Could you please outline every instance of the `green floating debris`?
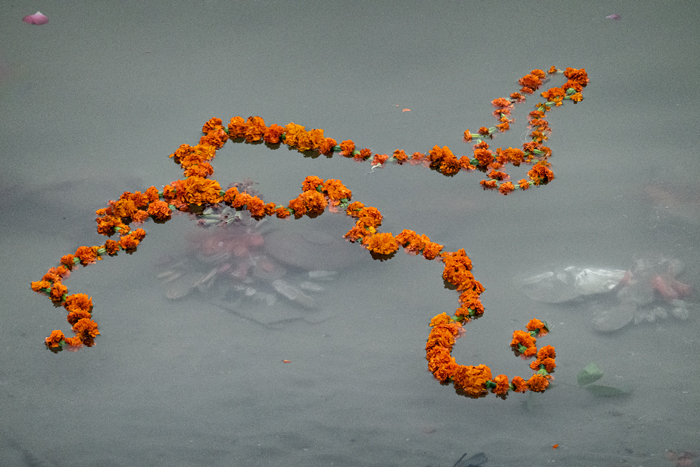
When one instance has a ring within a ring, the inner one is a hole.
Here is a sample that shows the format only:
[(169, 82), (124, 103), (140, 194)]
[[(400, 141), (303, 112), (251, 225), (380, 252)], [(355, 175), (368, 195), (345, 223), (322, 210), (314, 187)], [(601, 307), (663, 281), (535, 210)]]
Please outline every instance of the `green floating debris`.
[(603, 377), (603, 373), (597, 365), (596, 363), (592, 362), (577, 374), (577, 379), (579, 386), (584, 386), (594, 382), (602, 378)]
[(618, 388), (610, 386), (602, 385), (596, 385), (594, 384), (585, 386), (585, 389), (589, 391), (593, 395), (597, 397), (616, 397), (629, 395), (632, 391), (631, 388)]

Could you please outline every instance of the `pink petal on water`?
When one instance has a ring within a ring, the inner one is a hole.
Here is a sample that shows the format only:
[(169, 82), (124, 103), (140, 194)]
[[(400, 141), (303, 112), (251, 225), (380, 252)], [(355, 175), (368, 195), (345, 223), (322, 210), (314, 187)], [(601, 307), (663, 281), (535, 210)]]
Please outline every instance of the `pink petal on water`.
[(47, 24), (49, 21), (47, 17), (40, 12), (38, 10), (38, 12), (32, 15), (24, 16), (23, 21), (29, 24), (40, 25)]
[(613, 14), (605, 17), (607, 18), (605, 19), (611, 19), (615, 21), (619, 21), (621, 20), (621, 16), (618, 14)]

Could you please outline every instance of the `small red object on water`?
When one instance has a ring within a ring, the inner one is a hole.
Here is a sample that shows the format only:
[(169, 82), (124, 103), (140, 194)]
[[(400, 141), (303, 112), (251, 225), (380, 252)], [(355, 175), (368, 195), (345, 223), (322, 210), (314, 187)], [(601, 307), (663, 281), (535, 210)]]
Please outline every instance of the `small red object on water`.
[(23, 21), (29, 24), (40, 25), (47, 24), (49, 21), (47, 17), (40, 12), (38, 10), (38, 12), (32, 15), (24, 16)]
[(291, 363), (291, 360), (282, 360), (282, 363)]
[(558, 444), (554, 444), (552, 447), (553, 449), (557, 449), (559, 446)]

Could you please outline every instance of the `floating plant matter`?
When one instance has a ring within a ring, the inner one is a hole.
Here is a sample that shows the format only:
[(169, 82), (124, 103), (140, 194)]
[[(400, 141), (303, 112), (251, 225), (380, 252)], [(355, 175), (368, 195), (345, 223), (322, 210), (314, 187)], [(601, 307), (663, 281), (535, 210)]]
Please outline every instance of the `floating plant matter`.
[[(150, 217), (157, 223), (168, 222), (174, 210), (195, 214), (202, 223), (214, 212), (247, 212), (252, 219), (317, 217), (326, 212), (343, 212), (356, 223), (343, 237), (351, 242), (361, 244), (376, 259), (391, 259), (401, 247), (409, 254), (444, 263), (442, 277), (449, 287), (459, 292), (459, 305), (453, 316), (443, 313), (431, 319), (426, 351), (427, 366), (436, 379), (445, 384), (452, 383), (459, 394), (474, 398), (482, 397), (490, 391), (503, 399), (509, 392), (546, 391), (555, 367), (555, 350), (550, 345), (537, 349), (536, 340), (549, 332), (547, 324), (535, 319), (528, 321), (525, 331), (515, 330), (510, 345), (517, 357), (536, 357), (528, 366), (535, 372), (527, 379), (517, 376), (510, 379), (502, 374), (494, 376), (487, 365), (458, 365), (451, 353), (456, 340), (464, 334), (464, 326), (485, 312), (479, 296), (485, 288), (471, 274), (472, 264), (464, 249), (445, 253), (443, 246), (411, 230), (404, 229), (397, 235), (379, 231), (383, 218), (379, 210), (352, 199), (352, 192), (338, 180), (307, 176), (302, 183), (302, 193), (287, 204), (266, 203), (259, 197), (235, 186), (223, 191), (219, 182), (210, 178), (214, 171), (211, 162), (220, 148), (229, 140), (250, 143), (264, 141), (269, 148), (276, 148), (283, 144), (302, 152), (311, 151), (329, 156), (335, 153), (361, 161), (370, 160), (373, 168), (392, 162), (424, 165), (448, 177), (462, 171), (487, 173), (487, 179), (480, 182), (484, 189), (494, 189), (505, 195), (517, 190), (526, 190), (533, 186), (545, 185), (554, 179), (549, 160), (553, 152), (543, 144), (551, 133), (545, 113), (569, 100), (576, 103), (582, 100), (581, 91), (589, 82), (586, 71), (568, 68), (563, 72), (552, 67), (549, 75), (563, 74), (569, 80), (563, 85), (540, 93), (545, 99), (529, 115), (531, 141), (524, 144), (522, 150), (513, 148), (490, 150), (486, 140), (510, 128), (512, 108), (541, 87), (547, 75), (543, 70), (534, 70), (519, 80), (521, 91), (492, 101), (499, 124), (489, 128), (483, 127), (474, 135), (468, 130), (464, 131), (464, 142), (476, 141), (472, 157), (454, 155), (447, 146), (434, 146), (427, 154), (415, 152), (410, 156), (398, 149), (391, 154), (374, 154), (367, 148), (357, 149), (353, 140), (341, 141), (325, 137), (322, 129), (307, 130), (294, 122), (283, 127), (275, 124), (268, 126), (261, 117), (234, 117), (226, 127), (219, 118), (212, 118), (202, 128), (204, 135), (196, 146), (182, 145), (170, 157), (183, 167), (185, 179), (172, 181), (160, 191), (152, 186), (144, 192), (125, 193), (106, 208), (97, 211), (98, 232), (107, 236), (119, 234), (119, 241), (108, 240), (101, 246), (80, 246), (75, 253), (63, 256), (58, 267), (51, 268), (40, 281), (32, 283), (32, 290), (46, 295), (69, 312), (67, 319), (76, 335), (68, 338), (58, 329), (45, 339), (46, 347), (55, 352), (94, 345), (99, 330), (92, 316), (92, 299), (84, 294), (69, 294), (63, 282), (78, 264), (86, 266), (107, 255), (114, 256), (121, 250), (134, 252), (147, 233), (142, 229), (131, 230), (130, 223), (141, 224)], [(528, 178), (514, 184), (502, 169), (509, 163), (514, 165), (529, 164)]]
[(687, 319), (693, 303), (689, 300), (693, 294), (693, 287), (678, 280), (677, 276), (683, 271), (682, 261), (660, 255), (649, 254), (636, 257), (633, 265), (629, 270), (596, 268), (586, 268), (570, 266), (535, 275), (519, 278), (515, 281), (530, 299), (546, 303), (566, 303), (589, 302), (593, 310), (592, 322), (596, 330), (602, 332), (611, 332), (620, 330), (630, 324), (652, 323), (659, 319), (665, 319), (670, 315), (681, 320)]

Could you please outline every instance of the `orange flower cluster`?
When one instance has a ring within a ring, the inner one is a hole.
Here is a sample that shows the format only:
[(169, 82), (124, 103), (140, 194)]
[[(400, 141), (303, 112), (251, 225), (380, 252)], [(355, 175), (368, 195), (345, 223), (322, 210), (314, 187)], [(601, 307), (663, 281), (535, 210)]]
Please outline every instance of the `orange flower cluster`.
[[(544, 118), (546, 112), (568, 100), (580, 103), (582, 90), (589, 82), (586, 71), (567, 68), (563, 73), (569, 79), (564, 86), (546, 91), (540, 94), (547, 100), (529, 115), (531, 141), (523, 145), (523, 150), (513, 148), (490, 150), (484, 139), (510, 129), (513, 105), (525, 101), (523, 94), (532, 94), (541, 87), (547, 75), (541, 70), (534, 70), (519, 80), (522, 92), (492, 101), (499, 123), (493, 127), (481, 127), (474, 136), (469, 130), (464, 131), (465, 143), (477, 139), (471, 159), (466, 156), (457, 157), (448, 147), (435, 145), (427, 154), (416, 152), (409, 156), (399, 148), (391, 154), (374, 154), (367, 148), (357, 149), (353, 140), (344, 140), (338, 145), (335, 139), (325, 137), (322, 129), (309, 130), (293, 122), (283, 127), (275, 124), (267, 126), (261, 117), (233, 117), (226, 127), (219, 118), (211, 118), (202, 128), (203, 135), (196, 146), (181, 145), (170, 157), (183, 168), (184, 179), (171, 182), (160, 192), (154, 186), (142, 193), (124, 193), (106, 208), (97, 211), (97, 231), (107, 237), (119, 233), (119, 241), (108, 240), (101, 246), (80, 246), (74, 254), (62, 256), (60, 266), (50, 269), (41, 280), (30, 284), (33, 291), (47, 295), (55, 304), (64, 306), (75, 337), (66, 337), (61, 330), (54, 330), (44, 343), (53, 351), (94, 345), (94, 338), (100, 333), (92, 315), (92, 300), (85, 294), (68, 295), (68, 289), (62, 282), (78, 264), (85, 266), (95, 263), (105, 255), (114, 256), (121, 250), (133, 252), (146, 235), (143, 229), (131, 230), (130, 223), (141, 223), (150, 218), (159, 223), (169, 221), (174, 210), (199, 214), (207, 207), (224, 203), (238, 210), (247, 210), (256, 220), (271, 216), (282, 217), (315, 217), (329, 210), (336, 212), (342, 209), (356, 224), (343, 236), (348, 240), (361, 243), (377, 259), (388, 259), (401, 247), (410, 255), (421, 255), (428, 260), (439, 258), (444, 263), (442, 278), (459, 292), (459, 305), (453, 317), (443, 313), (430, 320), (431, 329), (426, 346), (428, 369), (442, 383), (452, 382), (458, 393), (475, 398), (484, 396), (489, 391), (504, 399), (509, 392), (545, 391), (556, 367), (554, 347), (546, 346), (537, 351), (536, 339), (548, 333), (546, 323), (532, 319), (524, 331), (514, 331), (511, 346), (517, 356), (537, 358), (529, 365), (536, 372), (527, 380), (517, 376), (510, 381), (506, 375), (494, 375), (486, 365), (466, 366), (457, 364), (451, 354), (455, 341), (464, 334), (464, 325), (485, 313), (479, 297), (485, 287), (473, 277), (471, 261), (463, 249), (453, 252), (442, 252), (443, 246), (407, 228), (396, 236), (378, 231), (383, 219), (379, 209), (352, 200), (352, 192), (339, 180), (309, 176), (303, 181), (301, 194), (286, 205), (265, 202), (257, 196), (231, 188), (224, 192), (217, 181), (209, 178), (214, 172), (211, 162), (228, 140), (243, 140), (248, 143), (264, 141), (271, 148), (284, 144), (301, 152), (313, 151), (329, 156), (335, 153), (360, 161), (371, 159), (373, 168), (394, 161), (413, 165), (425, 164), (449, 177), (463, 170), (470, 171), (478, 169), (488, 173), (489, 180), (481, 181), (482, 186), (507, 194), (515, 190), (548, 183), (554, 178), (550, 163), (551, 149), (543, 145), (552, 131)], [(515, 186), (501, 169), (509, 163), (516, 167), (523, 163), (532, 164), (528, 180), (522, 179)], [(563, 72), (551, 67), (549, 75)]]
[(475, 280), (471, 272), (472, 262), (462, 248), (456, 252), (446, 252), (440, 255), (444, 264), (443, 279), (454, 286), (461, 292), (459, 299), (460, 306), (453, 317), (443, 313), (434, 317), (430, 322), (431, 329), (426, 346), (426, 357), (429, 369), (436, 379), (443, 383), (452, 382), (458, 393), (474, 398), (484, 397), (489, 391), (504, 399), (509, 391), (524, 392), (528, 390), (539, 392), (544, 391), (549, 385), (550, 374), (556, 366), (554, 362), (555, 354), (553, 347), (547, 346), (537, 352), (536, 337), (545, 335), (548, 331), (546, 324), (536, 319), (531, 320), (527, 325), (528, 332), (515, 330), (511, 347), (526, 357), (537, 355), (538, 359), (529, 366), (537, 372), (527, 381), (515, 376), (510, 384), (506, 375), (498, 375), (494, 378), (489, 367), (484, 365), (472, 366), (459, 365), (451, 355), (455, 340), (464, 334), (463, 325), (483, 315), (484, 309), (479, 297), (484, 290), (482, 284)]
[[(490, 369), (487, 365), (469, 366), (459, 365), (451, 355), (452, 349), (456, 340), (464, 334), (463, 326), (470, 321), (469, 317), (457, 315), (452, 317), (444, 313), (434, 317), (430, 322), (431, 330), (426, 346), (426, 357), (429, 371), (442, 383), (453, 383), (457, 393), (473, 398), (478, 398), (486, 396), (489, 390), (498, 397), (505, 399), (509, 391), (520, 392), (525, 392), (529, 390), (535, 392), (542, 392), (547, 389), (553, 371), (556, 366), (554, 359), (556, 355), (553, 346), (545, 346), (537, 352), (535, 344), (539, 329), (529, 332), (515, 331), (514, 338), (524, 339), (523, 334), (528, 336), (527, 342), (531, 344), (535, 351), (532, 355), (537, 355), (537, 359), (529, 365), (535, 372), (527, 381), (518, 375), (509, 382), (508, 377), (502, 374), (493, 377)], [(532, 320), (528, 325), (528, 329), (534, 321), (541, 324), (542, 335), (546, 334), (546, 325), (538, 320)]]

